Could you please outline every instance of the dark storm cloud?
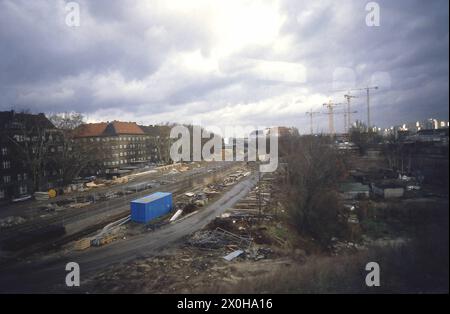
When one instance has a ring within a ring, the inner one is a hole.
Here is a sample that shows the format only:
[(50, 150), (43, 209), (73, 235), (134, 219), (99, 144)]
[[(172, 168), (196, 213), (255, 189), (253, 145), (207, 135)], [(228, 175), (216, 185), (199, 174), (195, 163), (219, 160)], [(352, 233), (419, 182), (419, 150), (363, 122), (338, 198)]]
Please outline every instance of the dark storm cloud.
[[(448, 118), (448, 81), (449, 75), (448, 0), (425, 1), (416, 0), (394, 1), (378, 1), (381, 9), (381, 27), (368, 27), (365, 23), (367, 1), (306, 1), (288, 0), (276, 2), (277, 14), (282, 20), (275, 38), (266, 42), (264, 35), (257, 41), (258, 33), (245, 36), (259, 10), (248, 15), (249, 23), (235, 24), (235, 17), (245, 5), (262, 6), (270, 2), (248, 1), (230, 1), (230, 17), (223, 26), (221, 12), (229, 3), (193, 2), (192, 8), (184, 2), (158, 1), (79, 1), (81, 12), (80, 27), (70, 28), (65, 23), (65, 1), (20, 1), (2, 0), (0, 6), (0, 109), (30, 109), (34, 111), (55, 112), (74, 110), (84, 112), (97, 119), (116, 114), (152, 123), (156, 119), (190, 119), (197, 117), (226, 121), (225, 117), (233, 113), (235, 123), (295, 125), (307, 131), (304, 112), (313, 106), (320, 106), (318, 95), (342, 101), (342, 94), (332, 93), (336, 71), (343, 68), (353, 70), (356, 86), (366, 86), (376, 77), (389, 77), (389, 82), (377, 82), (385, 85), (373, 95), (374, 121), (382, 126), (431, 117)], [(257, 60), (280, 61), (306, 67), (306, 81), (292, 82), (272, 80), (260, 76), (262, 64)], [(357, 118), (364, 120), (365, 97), (355, 99), (355, 107), (359, 112)], [(243, 28), (230, 35), (222, 32), (237, 26)], [(298, 98), (303, 99), (297, 107), (291, 105)], [(216, 5), (221, 7), (217, 12), (213, 10)]]

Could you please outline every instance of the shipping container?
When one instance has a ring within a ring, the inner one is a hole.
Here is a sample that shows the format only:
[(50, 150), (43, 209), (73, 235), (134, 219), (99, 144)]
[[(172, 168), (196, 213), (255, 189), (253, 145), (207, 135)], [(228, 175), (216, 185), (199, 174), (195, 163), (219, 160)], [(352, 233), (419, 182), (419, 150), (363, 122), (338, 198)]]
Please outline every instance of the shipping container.
[(150, 195), (131, 201), (130, 205), (131, 213), (131, 220), (135, 222), (146, 223), (157, 218), (166, 214), (172, 209), (172, 193), (157, 192)]

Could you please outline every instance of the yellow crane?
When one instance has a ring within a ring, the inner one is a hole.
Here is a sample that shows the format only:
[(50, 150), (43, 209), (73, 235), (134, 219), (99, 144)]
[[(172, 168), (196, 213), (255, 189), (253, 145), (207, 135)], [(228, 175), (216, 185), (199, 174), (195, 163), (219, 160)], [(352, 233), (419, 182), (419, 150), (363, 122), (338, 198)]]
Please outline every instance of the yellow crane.
[(344, 104), (342, 103), (333, 103), (330, 99), (328, 103), (325, 103), (322, 105), (328, 109), (328, 112), (324, 114), (328, 114), (329, 122), (329, 132), (330, 136), (333, 136), (335, 134), (334, 121), (334, 107), (339, 106)]

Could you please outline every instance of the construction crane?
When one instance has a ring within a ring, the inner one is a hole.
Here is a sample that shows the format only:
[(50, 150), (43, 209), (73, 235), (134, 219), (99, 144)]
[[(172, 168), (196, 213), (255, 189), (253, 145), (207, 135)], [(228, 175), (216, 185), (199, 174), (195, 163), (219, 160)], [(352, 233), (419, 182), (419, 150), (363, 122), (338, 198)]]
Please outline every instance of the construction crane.
[(310, 133), (312, 136), (314, 132), (313, 127), (313, 116), (317, 114), (321, 114), (321, 112), (316, 112), (312, 111), (312, 109), (309, 109), (311, 110), (307, 112), (305, 113), (309, 116), (310, 120)]
[(347, 132), (348, 134), (349, 129), (351, 126), (351, 114), (354, 112), (351, 112), (351, 99), (353, 98), (357, 98), (357, 96), (350, 95), (350, 93), (346, 94), (345, 93), (344, 97), (347, 101), (347, 114), (345, 115), (345, 119), (346, 119), (344, 124), (345, 126), (345, 132)]
[(350, 121), (348, 118), (351, 114), (355, 114), (359, 111), (346, 111), (344, 112), (335, 112), (335, 114), (344, 114), (344, 129), (346, 133), (348, 133), (351, 126)]
[[(333, 111), (332, 113), (328, 112), (322, 112), (322, 114), (324, 114), (329, 115), (329, 119), (332, 115), (334, 120), (334, 115), (343, 115), (344, 117), (344, 129), (350, 128), (347, 125), (347, 117), (349, 112), (345, 111), (339, 112)], [(352, 111), (349, 113), (355, 114), (359, 111)], [(334, 135), (335, 134), (330, 132), (330, 135)], [(333, 123), (333, 128), (334, 126), (334, 121)]]
[(329, 115), (329, 132), (330, 136), (333, 136), (335, 134), (334, 121), (334, 107), (341, 105), (343, 105), (343, 103), (333, 103), (330, 99), (329, 102), (322, 105), (328, 109), (328, 111), (329, 112), (325, 113)]
[(365, 90), (366, 91), (367, 99), (367, 126), (368, 132), (371, 128), (371, 120), (370, 101), (370, 90), (376, 90), (380, 87), (376, 86), (367, 86), (369, 87), (359, 88), (354, 88), (345, 90), (335, 91), (336, 92), (340, 92), (345, 91), (349, 93), (351, 91), (361, 91)]

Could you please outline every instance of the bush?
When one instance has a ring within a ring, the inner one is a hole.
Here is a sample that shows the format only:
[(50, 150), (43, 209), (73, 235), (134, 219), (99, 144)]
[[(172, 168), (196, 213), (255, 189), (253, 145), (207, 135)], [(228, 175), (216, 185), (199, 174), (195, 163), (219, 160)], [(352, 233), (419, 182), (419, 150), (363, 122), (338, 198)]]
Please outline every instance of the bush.
[(292, 149), (286, 158), (288, 166), (286, 183), (285, 188), (287, 196), (285, 203), (286, 207), (294, 225), (300, 233), (312, 236), (324, 244), (328, 244), (331, 238), (341, 229), (338, 218), (338, 213), (341, 205), (335, 192), (336, 185), (338, 181), (344, 174), (345, 167), (341, 158), (329, 145), (328, 139), (307, 137), (292, 137), (293, 144), (291, 145)]

